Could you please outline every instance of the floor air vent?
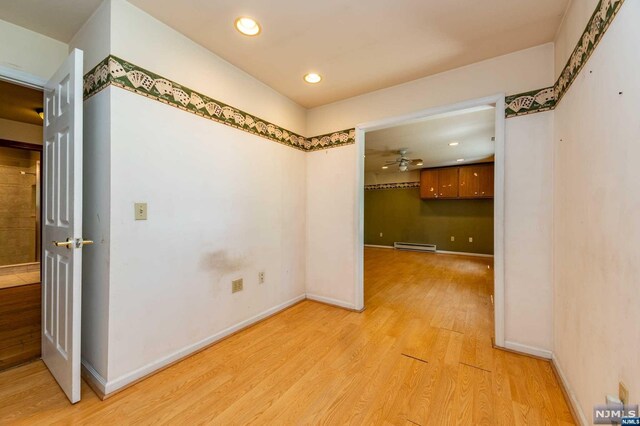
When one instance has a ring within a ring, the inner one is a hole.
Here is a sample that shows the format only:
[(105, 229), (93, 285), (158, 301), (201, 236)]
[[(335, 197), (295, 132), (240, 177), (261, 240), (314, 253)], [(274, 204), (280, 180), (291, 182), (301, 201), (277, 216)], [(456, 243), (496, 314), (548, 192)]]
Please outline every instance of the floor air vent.
[(394, 242), (394, 248), (402, 250), (422, 251), (429, 252), (436, 252), (436, 245), (430, 244), (411, 243), (399, 242)]

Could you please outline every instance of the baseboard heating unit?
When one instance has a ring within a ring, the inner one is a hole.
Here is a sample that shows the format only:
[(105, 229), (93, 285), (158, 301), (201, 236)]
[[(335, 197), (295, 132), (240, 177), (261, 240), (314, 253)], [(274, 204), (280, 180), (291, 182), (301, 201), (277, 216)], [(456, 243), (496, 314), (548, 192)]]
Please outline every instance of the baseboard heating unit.
[(436, 245), (432, 244), (409, 243), (403, 242), (394, 242), (394, 249), (405, 250), (417, 251), (432, 252), (436, 252)]

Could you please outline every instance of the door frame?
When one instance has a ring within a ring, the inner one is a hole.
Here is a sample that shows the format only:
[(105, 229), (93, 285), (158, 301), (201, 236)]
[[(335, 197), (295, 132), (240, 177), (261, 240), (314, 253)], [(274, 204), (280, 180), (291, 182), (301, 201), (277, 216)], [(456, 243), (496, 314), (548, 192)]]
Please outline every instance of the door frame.
[(364, 173), (365, 133), (369, 131), (378, 130), (403, 124), (435, 115), (491, 104), (495, 104), (495, 136), (494, 201), (494, 337), (496, 346), (504, 347), (505, 341), (504, 307), (505, 299), (505, 239), (505, 130), (505, 93), (499, 93), (491, 96), (468, 100), (443, 106), (434, 107), (399, 116), (394, 116), (357, 125), (355, 129), (356, 161), (355, 173), (356, 192), (354, 222), (356, 234), (354, 252), (354, 256), (356, 261), (354, 283), (355, 306), (358, 311), (364, 309)]

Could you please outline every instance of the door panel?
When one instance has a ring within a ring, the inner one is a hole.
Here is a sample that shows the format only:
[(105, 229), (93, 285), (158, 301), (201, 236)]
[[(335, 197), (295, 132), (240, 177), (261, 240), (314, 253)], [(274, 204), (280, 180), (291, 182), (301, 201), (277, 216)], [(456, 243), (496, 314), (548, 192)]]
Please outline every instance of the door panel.
[(80, 400), (80, 340), (82, 237), (82, 60), (82, 51), (75, 49), (45, 87), (44, 96), (44, 163), (43, 202), (44, 214), (42, 237), (43, 272), (42, 277), (42, 358), (72, 404)]

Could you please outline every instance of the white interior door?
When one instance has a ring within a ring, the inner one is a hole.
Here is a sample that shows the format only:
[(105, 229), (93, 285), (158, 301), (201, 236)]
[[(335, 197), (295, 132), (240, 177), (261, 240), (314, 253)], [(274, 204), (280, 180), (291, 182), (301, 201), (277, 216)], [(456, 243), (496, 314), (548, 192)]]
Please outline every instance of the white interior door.
[(52, 78), (45, 86), (44, 94), (43, 199), (42, 266), (42, 359), (72, 403), (79, 401), (81, 393), (80, 364), (81, 298), (82, 236), (82, 90), (83, 52), (75, 49)]

